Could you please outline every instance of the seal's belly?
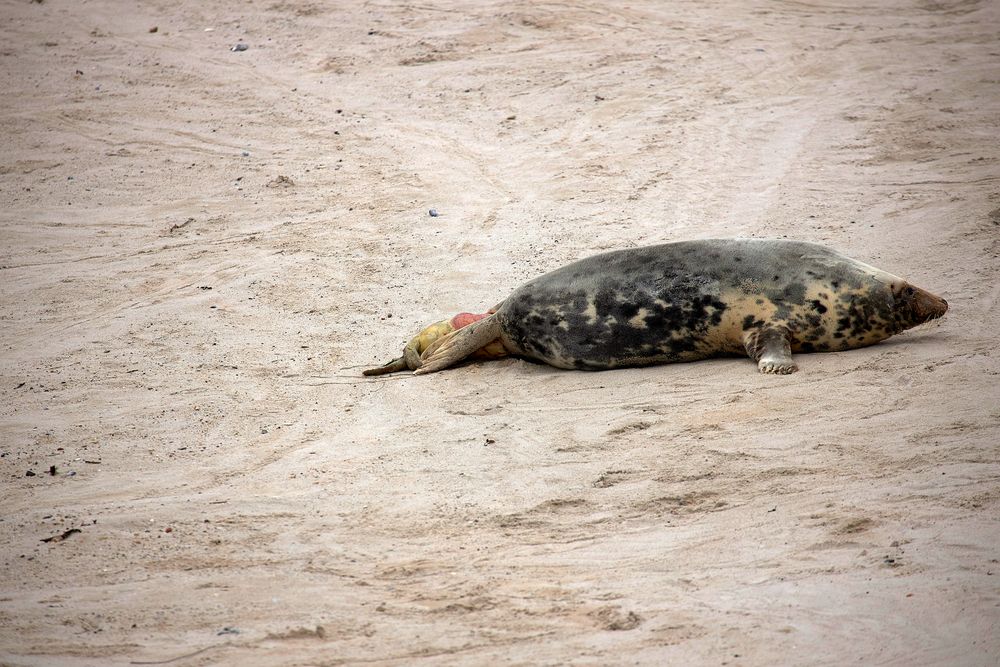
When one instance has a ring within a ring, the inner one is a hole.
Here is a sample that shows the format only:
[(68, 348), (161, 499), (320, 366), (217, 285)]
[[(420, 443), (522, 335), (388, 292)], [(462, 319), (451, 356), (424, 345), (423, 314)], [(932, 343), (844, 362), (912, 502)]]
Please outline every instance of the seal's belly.
[(694, 360), (741, 350), (721, 330), (727, 308), (714, 281), (701, 279), (666, 280), (661, 277), (627, 281), (597, 280), (595, 285), (573, 288), (548, 288), (536, 284), (511, 295), (498, 312), (504, 334), (504, 344), (517, 354), (558, 367), (596, 370)]

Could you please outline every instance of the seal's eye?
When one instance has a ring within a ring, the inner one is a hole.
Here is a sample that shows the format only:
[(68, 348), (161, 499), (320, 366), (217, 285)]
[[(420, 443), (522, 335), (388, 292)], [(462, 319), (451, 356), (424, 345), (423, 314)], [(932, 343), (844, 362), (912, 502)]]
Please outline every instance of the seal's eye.
[(909, 286), (904, 289), (904, 292), (905, 296), (909, 297), (913, 296), (915, 293), (915, 289)]

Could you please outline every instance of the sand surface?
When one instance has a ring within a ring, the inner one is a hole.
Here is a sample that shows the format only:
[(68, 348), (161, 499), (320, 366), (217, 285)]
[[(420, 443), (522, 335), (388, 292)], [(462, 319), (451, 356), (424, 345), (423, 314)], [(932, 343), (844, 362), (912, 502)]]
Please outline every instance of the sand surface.
[[(741, 665), (996, 665), (1000, 648), (1000, 2), (983, 1), (785, 2), (435, 2), (4, 0), (0, 6), (0, 355), (0, 665), (670, 664)], [(360, 379), (360, 368), (390, 359), (422, 325), (461, 310), (484, 311), (525, 280), (589, 253), (643, 244), (715, 236), (777, 236), (823, 242), (946, 297), (948, 316), (864, 351), (799, 356), (799, 374), (763, 377), (746, 358), (601, 373), (565, 372), (517, 360), (469, 365), (432, 376)]]

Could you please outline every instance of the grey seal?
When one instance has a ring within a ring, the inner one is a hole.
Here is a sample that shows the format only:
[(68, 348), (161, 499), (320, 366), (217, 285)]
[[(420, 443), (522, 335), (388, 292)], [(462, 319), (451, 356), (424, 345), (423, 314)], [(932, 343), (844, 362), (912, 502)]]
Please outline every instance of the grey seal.
[(526, 283), (486, 314), (464, 313), (427, 327), (407, 345), (404, 356), (364, 372), (370, 376), (408, 369), (419, 375), (439, 371), (470, 357), (490, 359), (513, 355), (565, 369), (600, 370), (698, 360), (716, 356), (745, 354), (757, 362), (760, 372), (786, 374), (798, 370), (792, 352), (842, 351), (870, 345), (945, 314), (947, 301), (894, 275), (815, 243), (768, 239), (711, 239), (679, 242), (607, 252), (579, 260)]

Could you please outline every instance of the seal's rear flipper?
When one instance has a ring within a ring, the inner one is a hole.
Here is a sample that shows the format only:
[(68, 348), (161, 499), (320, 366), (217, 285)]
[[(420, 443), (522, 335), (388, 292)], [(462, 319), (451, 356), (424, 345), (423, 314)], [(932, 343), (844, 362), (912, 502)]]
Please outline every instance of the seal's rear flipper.
[(453, 365), (461, 361), (486, 346), (500, 338), (500, 324), (495, 314), (463, 327), (437, 340), (421, 354), (421, 366), (413, 374), (424, 374), (438, 371)]
[(401, 357), (387, 363), (382, 366), (369, 369), (363, 371), (363, 376), (377, 376), (407, 370), (408, 366), (405, 357)]
[(789, 374), (798, 370), (797, 364), (792, 360), (788, 331), (785, 327), (775, 326), (765, 326), (761, 328), (748, 331), (744, 334), (744, 340), (746, 351), (751, 358), (758, 362), (759, 371), (763, 373), (778, 374)]

